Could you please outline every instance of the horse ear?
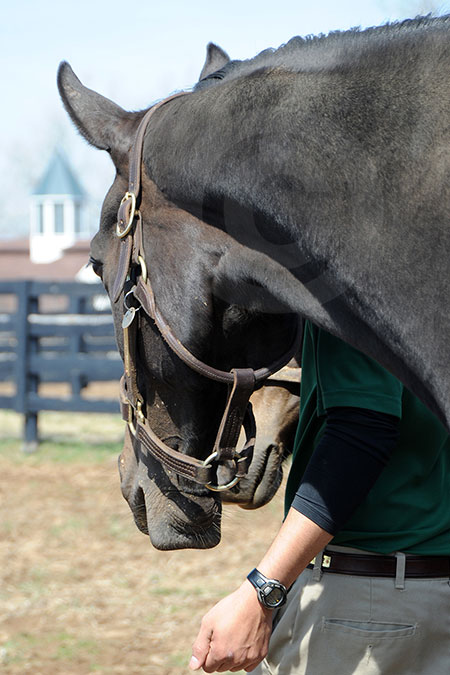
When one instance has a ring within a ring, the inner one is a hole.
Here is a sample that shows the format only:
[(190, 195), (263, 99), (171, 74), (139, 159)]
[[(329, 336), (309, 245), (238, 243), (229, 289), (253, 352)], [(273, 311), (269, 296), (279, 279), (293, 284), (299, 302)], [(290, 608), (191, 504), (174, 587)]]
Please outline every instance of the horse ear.
[(215, 72), (227, 64), (230, 60), (230, 58), (226, 52), (214, 43), (210, 42), (207, 46), (207, 54), (205, 63), (200, 74), (199, 80), (200, 80)]
[(57, 80), (59, 92), (65, 108), (73, 122), (83, 136), (90, 144), (99, 149), (110, 151), (113, 155), (128, 152), (130, 144), (126, 127), (129, 120), (134, 117), (133, 113), (126, 112), (122, 108), (105, 97), (84, 86), (77, 77), (68, 62), (63, 62), (59, 65)]

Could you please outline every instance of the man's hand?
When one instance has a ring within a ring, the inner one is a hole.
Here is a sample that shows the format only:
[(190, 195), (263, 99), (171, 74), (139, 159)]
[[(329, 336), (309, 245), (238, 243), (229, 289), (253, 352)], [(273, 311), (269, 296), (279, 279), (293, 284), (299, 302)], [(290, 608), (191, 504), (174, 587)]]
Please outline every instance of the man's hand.
[[(215, 605), (203, 618), (200, 631), (193, 646), (190, 668), (198, 671), (201, 667), (207, 673), (244, 670), (249, 671), (253, 670), (267, 654), (272, 625), (273, 610), (265, 609), (259, 602), (254, 587), (246, 579), (239, 589)], [(296, 510), (291, 508), (280, 530), (268, 551), (256, 568), (269, 578), (280, 580), (288, 588), (310, 561), (332, 539), (331, 535)]]
[(267, 654), (272, 622), (272, 610), (268, 610), (262, 607), (257, 598), (255, 590), (251, 584), (246, 580), (239, 589), (216, 604), (203, 618), (198, 636), (193, 645), (192, 656), (189, 666), (193, 671), (202, 668), (207, 673), (230, 671), (235, 672), (240, 670), (251, 671), (258, 665)]

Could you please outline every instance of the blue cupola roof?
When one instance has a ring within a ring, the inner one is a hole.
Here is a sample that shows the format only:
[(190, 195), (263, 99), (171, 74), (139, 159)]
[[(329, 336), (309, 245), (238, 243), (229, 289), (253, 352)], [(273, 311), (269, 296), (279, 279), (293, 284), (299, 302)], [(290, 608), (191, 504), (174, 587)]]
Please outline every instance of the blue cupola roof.
[(69, 195), (75, 197), (83, 197), (85, 193), (73, 172), (65, 156), (59, 151), (55, 151), (43, 176), (33, 192), (34, 195), (44, 195), (48, 194), (57, 195)]

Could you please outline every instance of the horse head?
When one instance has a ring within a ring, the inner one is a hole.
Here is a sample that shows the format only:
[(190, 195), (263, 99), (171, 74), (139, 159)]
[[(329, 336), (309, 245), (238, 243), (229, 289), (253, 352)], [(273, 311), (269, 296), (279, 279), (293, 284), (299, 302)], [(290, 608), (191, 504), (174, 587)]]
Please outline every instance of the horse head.
[[(214, 468), (206, 461), (212, 454), (227, 403), (227, 388), (224, 383), (204, 376), (200, 369), (191, 368), (169, 345), (164, 331), (154, 320), (157, 311), (173, 335), (173, 344), (180, 345), (198, 361), (220, 372), (230, 373), (235, 369), (260, 369), (278, 359), (295, 340), (298, 319), (277, 297), (276, 287), (280, 282), (262, 254), (249, 249), (222, 231), (170, 200), (151, 178), (151, 157), (146, 151), (145, 137), (156, 132), (158, 120), (152, 121), (142, 139), (143, 165), (138, 203), (139, 233), (129, 243), (118, 225), (118, 212), (129, 189), (127, 181), (135, 138), (145, 112), (130, 113), (83, 85), (65, 62), (59, 69), (58, 84), (65, 107), (76, 126), (90, 144), (109, 153), (116, 168), (116, 177), (103, 203), (99, 230), (91, 244), (91, 259), (94, 270), (100, 277), (111, 300), (117, 343), (126, 367), (131, 348), (133, 377), (127, 377), (126, 409), (136, 408), (129, 389), (137, 389), (140, 406), (139, 412), (163, 447), (193, 461), (197, 467), (206, 463), (207, 470)], [(152, 453), (145, 451), (131, 418), (119, 463), (122, 491), (132, 510), (137, 527), (149, 535), (154, 546), (159, 549), (206, 548), (216, 545), (220, 539), (221, 495), (207, 485), (196, 482), (156, 459)], [(284, 439), (266, 443), (258, 450), (259, 457), (241, 483), (223, 492), (224, 499), (251, 508), (265, 503), (272, 497), (280, 482), (280, 468), (287, 437), (292, 438), (292, 416), (291, 412)], [(203, 79), (229, 60), (226, 53), (210, 45), (202, 75)], [(232, 463), (230, 457), (215, 467), (215, 483), (232, 486)], [(146, 288), (151, 281), (151, 297), (137, 303), (136, 284)], [(130, 348), (124, 313), (130, 313), (135, 335)], [(147, 301), (158, 309), (145, 311)], [(292, 397), (282, 403), (293, 409)]]
[[(448, 43), (449, 17), (421, 19), (364, 31), (351, 31), (310, 39), (297, 38), (246, 61), (230, 61), (224, 52), (211, 44), (200, 80), (190, 93), (143, 112), (130, 113), (82, 85), (66, 63), (59, 70), (59, 88), (67, 110), (83, 136), (93, 145), (109, 152), (118, 172), (103, 206), (100, 229), (92, 244), (92, 258), (111, 298), (119, 347), (125, 358), (124, 412), (132, 435), (121, 458), (122, 487), (139, 524), (158, 548), (212, 547), (219, 539), (221, 497), (210, 488), (228, 486), (234, 499), (240, 488), (228, 485), (240, 476), (252, 443), (233, 455), (234, 442), (221, 446), (224, 436), (235, 436), (242, 420), (249, 432), (251, 414), (241, 401), (232, 433), (226, 409), (234, 410), (226, 385), (236, 383), (237, 391), (251, 393), (251, 373), (237, 374), (237, 370), (260, 370), (277, 359), (292, 339), (299, 315), (369, 355), (393, 373), (450, 428), (449, 333), (448, 292), (449, 204)], [(158, 440), (141, 447), (148, 422)], [(137, 166), (142, 168), (139, 194), (130, 185)], [(256, 474), (247, 504), (258, 502)], [(173, 457), (173, 466), (154, 459), (160, 453)], [(135, 161), (139, 127), (143, 160)], [(188, 462), (198, 482), (185, 477)], [(417, 72), (428, 73), (417, 88)]]

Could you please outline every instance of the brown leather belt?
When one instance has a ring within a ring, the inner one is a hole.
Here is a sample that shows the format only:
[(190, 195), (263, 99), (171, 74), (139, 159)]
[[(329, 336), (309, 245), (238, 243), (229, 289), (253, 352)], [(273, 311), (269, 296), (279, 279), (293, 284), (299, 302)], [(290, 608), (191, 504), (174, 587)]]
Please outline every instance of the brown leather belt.
[[(321, 568), (323, 572), (360, 576), (383, 577), (396, 577), (397, 559), (394, 555), (380, 555), (358, 554), (329, 551), (325, 551)], [(426, 556), (406, 555), (405, 578), (425, 578), (450, 577), (450, 556)], [(310, 563), (307, 568), (313, 569), (314, 565)]]

